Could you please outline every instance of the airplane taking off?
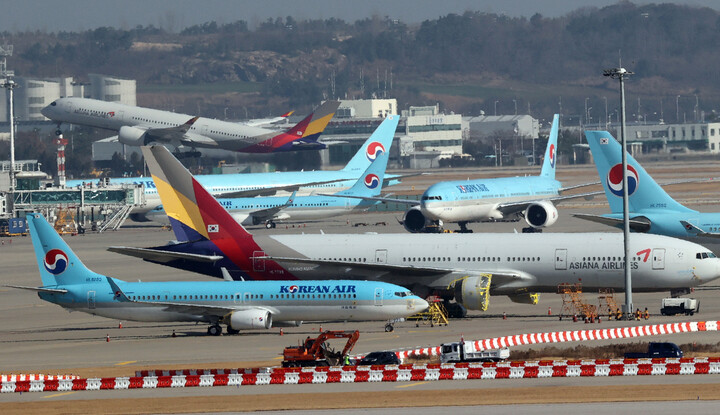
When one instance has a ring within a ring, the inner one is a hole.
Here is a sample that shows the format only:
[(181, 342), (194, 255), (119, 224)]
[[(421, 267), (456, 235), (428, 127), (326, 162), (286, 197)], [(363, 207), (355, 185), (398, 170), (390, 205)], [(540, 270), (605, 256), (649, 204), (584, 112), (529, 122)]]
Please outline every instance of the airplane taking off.
[[(453, 297), (468, 309), (487, 309), (488, 294), (507, 295), (515, 302), (532, 303), (537, 301), (537, 292), (555, 292), (560, 283), (582, 283), (584, 289), (612, 288), (622, 292), (624, 285), (622, 233), (446, 234), (314, 234), (254, 236), (246, 231), (192, 176), (164, 147), (155, 146), (142, 149), (173, 227), (179, 227), (189, 236), (186, 242), (128, 252), (149, 261), (214, 275), (223, 266), (236, 279), (328, 279), (338, 277), (367, 280), (381, 280), (410, 287), (417, 294), (423, 296), (433, 290), (447, 299)], [(638, 235), (630, 239), (630, 248), (634, 291), (658, 291), (685, 290), (720, 277), (720, 261), (707, 249), (692, 242), (656, 235)]]
[[(378, 198), (374, 200), (388, 201), (413, 205), (404, 215), (402, 223), (409, 232), (426, 232), (432, 230), (440, 230), (443, 223), (458, 223), (461, 232), (473, 232), (466, 227), (469, 222), (512, 221), (524, 218), (529, 226), (522, 232), (536, 232), (557, 222), (558, 214), (555, 204), (565, 200), (589, 197), (596, 193), (565, 196), (559, 195), (564, 191), (572, 188), (563, 188), (561, 183), (555, 179), (557, 143), (559, 124), (559, 115), (554, 116), (540, 176), (497, 178), (441, 182), (431, 185), (423, 194), (420, 201), (411, 201), (399, 199)], [(590, 183), (572, 187), (576, 188), (590, 185)]]
[[(294, 193), (289, 197), (230, 198), (218, 199), (221, 205), (225, 207), (237, 221), (243, 225), (256, 225), (264, 223), (267, 228), (275, 228), (275, 221), (296, 221), (324, 219), (337, 216), (365, 211), (379, 202), (361, 199), (348, 199), (340, 196), (379, 196), (388, 160), (387, 152), (381, 152), (374, 161), (351, 188), (331, 195), (320, 195), (298, 196)], [(168, 218), (161, 206), (146, 215), (147, 218), (158, 223), (169, 224)], [(176, 235), (179, 239), (182, 235)]]
[[(702, 213), (688, 208), (679, 203), (664, 191), (632, 156), (627, 153), (628, 200), (631, 231), (685, 238), (701, 237), (706, 238), (720, 238), (720, 212)], [(621, 150), (621, 144), (607, 131), (586, 131), (586, 137), (612, 213), (600, 216), (587, 214), (574, 214), (575, 217), (620, 228), (623, 226), (623, 196)]]
[(381, 282), (338, 280), (312, 281), (220, 281), (198, 282), (127, 282), (95, 273), (87, 268), (41, 214), (34, 213), (26, 216), (43, 285), (39, 287), (9, 286), (15, 288), (36, 291), (41, 299), (58, 305), (71, 311), (79, 311), (114, 319), (153, 322), (209, 322), (208, 334), (219, 335), (222, 331), (220, 324), (226, 324), (228, 334), (236, 334), (241, 329), (270, 328), (275, 324), (296, 326), (305, 321), (345, 320), (350, 321), (383, 321), (409, 316), (428, 308), (428, 303), (402, 287)]
[(312, 113), (286, 132), (280, 132), (259, 127), (159, 110), (85, 98), (70, 97), (57, 99), (41, 110), (42, 114), (59, 125), (63, 122), (117, 131), (119, 143), (134, 146), (141, 146), (151, 143), (170, 144), (176, 148), (181, 147), (220, 149), (248, 153), (268, 153), (304, 150), (318, 150), (326, 148), (324, 144), (317, 142), (318, 138), (334, 115), (339, 105), (339, 101), (326, 101)]
[[(302, 196), (321, 189), (325, 191), (339, 191), (351, 187), (381, 152), (389, 153), (400, 116), (392, 115), (384, 119), (369, 138), (364, 143), (343, 169), (331, 171), (309, 171), (208, 175), (199, 175), (195, 178), (210, 192), (218, 197), (228, 198), (233, 197), (248, 197), (274, 195), (277, 191), (297, 192)], [(150, 177), (109, 178), (109, 184), (140, 184), (144, 186), (145, 205), (134, 208), (130, 217), (135, 221), (147, 221), (146, 213), (155, 209), (161, 204), (155, 184)], [(383, 187), (397, 183), (402, 176), (386, 174), (382, 183)], [(67, 180), (66, 187), (86, 186), (87, 180)]]

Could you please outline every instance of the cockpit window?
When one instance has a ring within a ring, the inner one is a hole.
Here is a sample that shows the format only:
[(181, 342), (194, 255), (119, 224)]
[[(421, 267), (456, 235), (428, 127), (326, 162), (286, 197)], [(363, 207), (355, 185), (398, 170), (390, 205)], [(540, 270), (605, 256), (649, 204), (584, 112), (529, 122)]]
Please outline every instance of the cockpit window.
[(57, 104), (57, 103), (58, 102), (54, 101), (49, 105), (54, 106), (58, 105)]
[(704, 252), (700, 253), (697, 253), (696, 255), (696, 259), (703, 259), (712, 258), (716, 258), (716, 256), (714, 253), (710, 252)]
[(423, 195), (422, 200), (442, 200), (442, 197), (440, 196), (424, 196)]
[(412, 293), (408, 291), (404, 292), (394, 292), (395, 296), (400, 297), (404, 297), (413, 295), (412, 294)]

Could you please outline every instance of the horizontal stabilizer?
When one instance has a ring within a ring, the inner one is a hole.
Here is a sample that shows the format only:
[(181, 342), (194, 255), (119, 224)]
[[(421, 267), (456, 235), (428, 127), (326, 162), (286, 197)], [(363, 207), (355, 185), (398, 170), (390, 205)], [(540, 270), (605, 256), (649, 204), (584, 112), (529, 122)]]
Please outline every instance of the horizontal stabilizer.
[(4, 285), (2, 286), (13, 288), (34, 291), (38, 292), (59, 293), (63, 293), (63, 294), (68, 292), (68, 290), (64, 289), (58, 289), (39, 287), (18, 286), (14, 285)]
[[(587, 214), (573, 214), (574, 217), (614, 227), (621, 228), (623, 227), (623, 218), (618, 218)], [(649, 231), (652, 223), (646, 218), (642, 217), (636, 217), (629, 220), (630, 229), (635, 232), (645, 233)]]
[(695, 225), (688, 222), (684, 220), (679, 221), (687, 231), (689, 233), (698, 236), (713, 238), (720, 238), (720, 233), (715, 233), (707, 232)]
[(207, 263), (214, 263), (224, 258), (223, 256), (213, 255), (206, 255), (178, 252), (156, 249), (130, 247), (112, 246), (107, 248), (108, 251), (139, 258), (153, 262), (161, 263), (165, 263), (180, 259), (196, 261)]

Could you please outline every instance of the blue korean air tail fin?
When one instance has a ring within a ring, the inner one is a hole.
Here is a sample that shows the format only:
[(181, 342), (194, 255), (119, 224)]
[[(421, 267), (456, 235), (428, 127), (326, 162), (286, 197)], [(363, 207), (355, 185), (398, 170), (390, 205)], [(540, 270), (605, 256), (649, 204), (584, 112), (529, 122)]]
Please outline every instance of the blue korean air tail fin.
[(27, 220), (38, 266), (44, 287), (63, 286), (99, 281), (95, 279), (104, 277), (88, 269), (70, 248), (67, 244), (41, 214), (37, 213), (27, 214)]
[(381, 152), (376, 158), (358, 179), (353, 186), (346, 190), (337, 193), (337, 195), (362, 196), (372, 197), (380, 195), (382, 189), (383, 181), (389, 157), (388, 152)]
[(357, 172), (358, 175), (364, 172), (381, 152), (389, 153), (397, 127), (399, 122), (400, 116), (396, 115), (390, 115), (381, 123), (348, 163), (342, 170), (346, 172)]
[[(620, 143), (607, 131), (586, 131), (585, 133), (592, 155), (612, 213), (623, 213), (622, 199), (623, 195), (622, 176), (622, 160)], [(628, 180), (629, 208), (632, 213), (639, 214), (645, 211), (654, 210), (688, 212), (694, 211), (677, 202), (664, 191), (632, 156), (628, 154), (627, 159), (628, 168), (627, 175)]]
[(556, 166), (557, 162), (557, 149), (559, 126), (559, 115), (555, 113), (553, 120), (547, 146), (545, 153), (541, 172), (540, 176), (555, 179)]

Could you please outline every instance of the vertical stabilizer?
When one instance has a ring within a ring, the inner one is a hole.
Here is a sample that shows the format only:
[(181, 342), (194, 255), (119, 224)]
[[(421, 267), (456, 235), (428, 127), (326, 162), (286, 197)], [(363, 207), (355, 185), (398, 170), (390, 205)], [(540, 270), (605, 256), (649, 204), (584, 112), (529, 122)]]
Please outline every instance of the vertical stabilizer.
[(358, 179), (354, 185), (348, 189), (337, 193), (339, 195), (374, 197), (380, 195), (389, 156), (386, 152), (381, 152), (362, 175)]
[(390, 115), (382, 122), (343, 169), (346, 172), (354, 172), (360, 174), (365, 171), (381, 152), (389, 153), (400, 118), (398, 115)]
[(559, 115), (555, 113), (553, 120), (549, 137), (540, 176), (555, 179), (556, 165), (559, 124)]
[[(586, 131), (585, 134), (602, 184), (612, 213), (623, 213), (622, 199), (623, 195), (622, 174), (622, 159), (620, 143), (607, 131)], [(692, 212), (694, 211), (680, 204), (667, 194), (663, 188), (656, 183), (653, 179), (629, 153), (627, 157), (628, 169), (627, 174), (628, 182), (629, 208), (632, 213), (640, 213), (650, 210)]]
[(27, 214), (27, 219), (37, 262), (42, 281), (44, 287), (63, 286), (91, 282), (95, 282), (94, 277), (103, 277), (91, 271), (84, 265), (67, 244), (41, 214), (37, 213)]

